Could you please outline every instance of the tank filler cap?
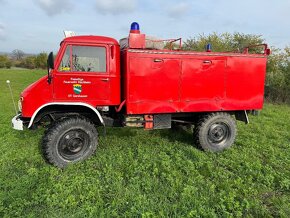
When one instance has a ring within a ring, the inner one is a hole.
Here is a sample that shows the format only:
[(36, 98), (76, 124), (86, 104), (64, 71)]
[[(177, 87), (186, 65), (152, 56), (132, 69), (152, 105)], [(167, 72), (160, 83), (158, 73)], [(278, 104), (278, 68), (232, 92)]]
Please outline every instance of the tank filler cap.
[(130, 33), (135, 33), (139, 34), (140, 32), (140, 28), (138, 23), (136, 22), (134, 22), (131, 24)]

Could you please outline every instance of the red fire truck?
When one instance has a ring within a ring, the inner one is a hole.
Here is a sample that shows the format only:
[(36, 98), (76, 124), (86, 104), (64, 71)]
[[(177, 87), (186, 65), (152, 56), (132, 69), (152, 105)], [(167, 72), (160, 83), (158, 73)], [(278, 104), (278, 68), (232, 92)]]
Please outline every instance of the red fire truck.
[[(248, 48), (241, 52), (210, 52), (210, 45), (205, 52), (184, 51), (180, 48), (168, 48), (161, 47), (164, 43), (159, 40), (152, 40), (140, 32), (138, 23), (133, 22), (131, 26), (129, 36), (119, 42), (112, 38), (100, 36), (74, 36), (65, 38), (61, 43), (59, 51), (55, 59), (51, 52), (48, 57), (48, 75), (43, 77), (26, 88), (21, 94), (19, 102), (19, 114), (12, 119), (13, 128), (21, 131), (25, 127), (30, 129), (44, 122), (51, 121), (42, 141), (42, 147), (44, 155), (48, 161), (58, 167), (64, 167), (69, 163), (84, 160), (93, 154), (97, 147), (99, 137), (95, 126), (141, 127), (148, 129), (156, 129), (171, 128), (172, 123), (189, 124), (194, 125), (193, 142), (206, 150), (215, 152), (224, 150), (233, 144), (236, 134), (236, 128), (235, 119), (248, 123), (247, 111), (262, 109), (267, 56), (271, 53), (264, 43), (264, 50), (260, 53), (249, 53)], [(169, 45), (175, 40), (169, 40)]]

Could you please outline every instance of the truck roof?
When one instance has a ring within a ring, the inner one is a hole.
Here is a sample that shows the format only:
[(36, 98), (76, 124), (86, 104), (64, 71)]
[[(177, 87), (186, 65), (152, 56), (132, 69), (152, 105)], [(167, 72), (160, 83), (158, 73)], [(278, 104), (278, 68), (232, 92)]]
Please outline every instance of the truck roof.
[(65, 38), (62, 42), (79, 43), (77, 42), (86, 43), (97, 43), (106, 44), (119, 45), (118, 41), (112, 38), (103, 36), (102, 36), (85, 35), (81, 36), (74, 36)]

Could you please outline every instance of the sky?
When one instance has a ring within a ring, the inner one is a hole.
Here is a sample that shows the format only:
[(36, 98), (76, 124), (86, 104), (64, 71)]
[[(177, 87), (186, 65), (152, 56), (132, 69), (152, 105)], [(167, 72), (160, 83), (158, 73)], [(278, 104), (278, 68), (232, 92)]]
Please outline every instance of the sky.
[(62, 39), (64, 38), (63, 31), (68, 30), (74, 31), (78, 35), (99, 35), (112, 37), (118, 40), (127, 36), (132, 22), (139, 22), (142, 33), (165, 39), (181, 37), (185, 40), (202, 34), (230, 32), (231, 33), (238, 32), (246, 34), (252, 34), (261, 35), (269, 45), (281, 48), (290, 45), (290, 0), (182, 0), (176, 1), (170, 0), (68, 0), (0, 0), (0, 52), (10, 52), (17, 48), (27, 53), (56, 52)]

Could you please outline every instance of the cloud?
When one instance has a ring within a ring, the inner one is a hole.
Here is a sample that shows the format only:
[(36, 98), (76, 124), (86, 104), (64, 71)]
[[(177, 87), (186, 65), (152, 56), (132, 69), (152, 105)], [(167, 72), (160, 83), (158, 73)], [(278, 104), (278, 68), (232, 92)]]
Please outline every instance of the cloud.
[(5, 39), (6, 41), (6, 37), (5, 28), (4, 24), (0, 23), (0, 40), (4, 41)]
[(174, 17), (175, 18), (183, 16), (188, 13), (191, 9), (191, 4), (186, 2), (181, 2), (177, 4), (168, 8), (168, 14), (170, 17)]
[(97, 11), (103, 14), (124, 14), (133, 12), (136, 9), (137, 5), (137, 0), (96, 0), (96, 7)]
[(35, 3), (42, 9), (43, 9), (48, 16), (52, 16), (63, 13), (64, 12), (70, 11), (73, 6), (71, 2), (71, 0), (34, 0)]

